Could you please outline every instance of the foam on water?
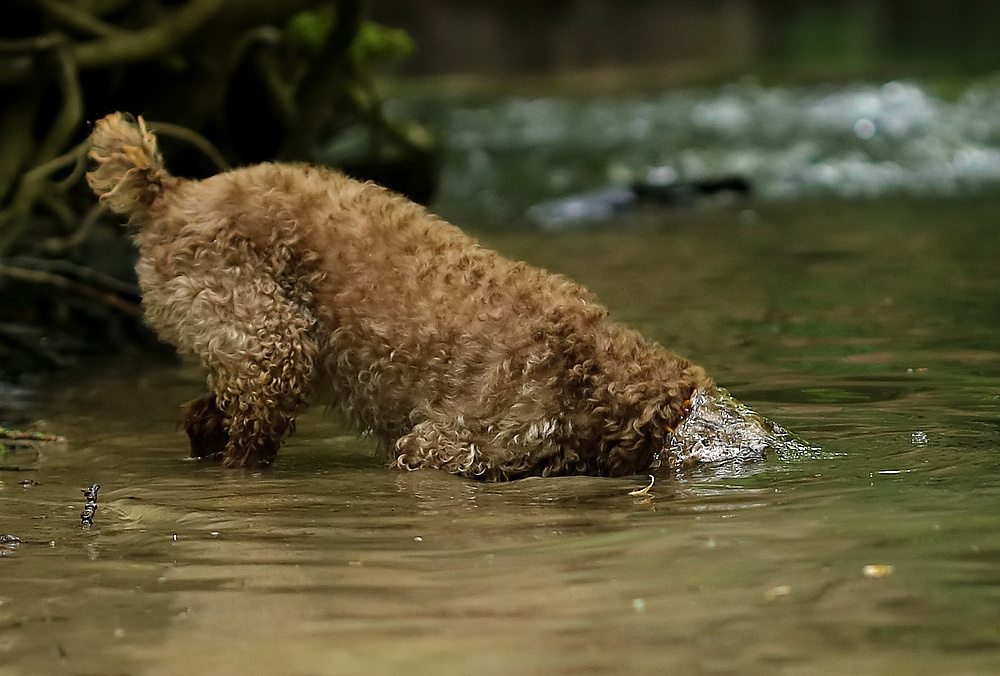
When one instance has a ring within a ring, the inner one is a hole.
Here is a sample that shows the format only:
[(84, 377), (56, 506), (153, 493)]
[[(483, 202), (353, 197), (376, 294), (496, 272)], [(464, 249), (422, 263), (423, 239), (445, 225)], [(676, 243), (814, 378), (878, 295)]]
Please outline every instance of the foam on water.
[(977, 84), (955, 100), (942, 99), (913, 82), (894, 81), (879, 85), (858, 84), (841, 88), (779, 89), (745, 83), (712, 90), (673, 91), (652, 97), (578, 100), (551, 98), (509, 98), (474, 104), (449, 101), (427, 102), (423, 117), (439, 117), (433, 124), (443, 127), (451, 159), (442, 182), (441, 204), (468, 216), (505, 217), (520, 216), (526, 206), (575, 192), (646, 179), (648, 172), (669, 173), (682, 181), (735, 173), (752, 180), (759, 198), (774, 200), (829, 194), (856, 198), (898, 193), (941, 195), (964, 194), (1000, 182), (1000, 88)]

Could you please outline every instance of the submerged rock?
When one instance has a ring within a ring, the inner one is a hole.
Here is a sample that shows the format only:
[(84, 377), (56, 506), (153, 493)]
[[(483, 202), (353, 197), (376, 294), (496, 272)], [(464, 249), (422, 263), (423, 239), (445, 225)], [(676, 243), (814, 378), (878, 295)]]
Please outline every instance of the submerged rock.
[(677, 470), (703, 463), (740, 462), (752, 462), (765, 460), (771, 452), (781, 459), (790, 459), (814, 453), (819, 449), (743, 404), (721, 387), (697, 391), (691, 400), (690, 412), (675, 429), (670, 443), (653, 466)]

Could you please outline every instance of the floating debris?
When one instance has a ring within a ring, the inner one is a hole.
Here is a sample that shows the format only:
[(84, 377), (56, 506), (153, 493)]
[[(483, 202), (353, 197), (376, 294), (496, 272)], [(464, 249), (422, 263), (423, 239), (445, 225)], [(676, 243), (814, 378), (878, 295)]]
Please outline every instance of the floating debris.
[(83, 489), (83, 494), (86, 499), (86, 503), (83, 511), (80, 515), (81, 521), (85, 529), (93, 524), (93, 519), (98, 508), (97, 499), (98, 492), (100, 489), (100, 484), (94, 484), (88, 489)]
[(7, 428), (0, 426), (0, 439), (13, 442), (20, 441), (32, 441), (62, 443), (66, 441), (64, 437), (37, 432), (28, 432)]
[(59, 436), (37, 432), (27, 432), (0, 426), (0, 459), (3, 463), (0, 469), (7, 471), (31, 471), (35, 469), (32, 465), (38, 460), (39, 456), (38, 446), (47, 443), (65, 443), (65, 438)]
[(887, 577), (894, 572), (894, 566), (886, 564), (868, 564), (863, 567), (862, 572), (865, 578), (876, 579)]
[(639, 496), (648, 495), (655, 482), (655, 478), (653, 475), (649, 475), (650, 480), (649, 484), (642, 488), (631, 491), (627, 494), (630, 496)]
[(0, 557), (8, 555), (18, 548), (22, 541), (19, 537), (13, 535), (0, 533)]
[(780, 598), (790, 596), (792, 589), (790, 585), (780, 585), (767, 590), (765, 593), (765, 598), (770, 601)]

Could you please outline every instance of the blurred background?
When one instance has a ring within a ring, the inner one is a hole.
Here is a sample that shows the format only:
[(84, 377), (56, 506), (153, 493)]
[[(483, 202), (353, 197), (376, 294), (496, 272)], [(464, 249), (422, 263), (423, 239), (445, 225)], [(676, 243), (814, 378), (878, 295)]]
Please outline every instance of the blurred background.
[(93, 120), (117, 109), (144, 115), (157, 132), (171, 171), (196, 178), (244, 164), (274, 159), (321, 163), (387, 185), (472, 230), (563, 233), (653, 220), (661, 225), (680, 213), (725, 204), (745, 224), (757, 219), (759, 205), (810, 199), (872, 199), (895, 195), (935, 198), (980, 195), (1000, 182), (1000, 10), (989, 0), (561, 0), (553, 2), (294, 0), (14, 0), (4, 6), (0, 43), (0, 379), (77, 362), (80, 355), (153, 343), (141, 324), (131, 245), (118, 223), (97, 205), (84, 184), (86, 138)]
[[(996, 5), (988, 0), (691, 0), (560, 0), (544, 3), (516, 0), (512, 2), (417, 0), (373, 3), (372, 14), (377, 20), (405, 28), (419, 47), (403, 71), (412, 74), (535, 74), (564, 75), (584, 69), (646, 69), (647, 85), (677, 84), (699, 79), (731, 79), (750, 73), (837, 79), (853, 76), (968, 75), (995, 70), (1000, 50), (996, 39), (1000, 22)], [(641, 79), (626, 71), (625, 82), (634, 85)]]
[[(3, 0), (0, 7), (0, 668), (3, 674), (830, 674), (1000, 674), (1000, 110), (1000, 2), (982, 0)], [(246, 473), (186, 460), (178, 405), (206, 392), (203, 372), (183, 365), (143, 327), (129, 232), (99, 206), (83, 181), (92, 122), (117, 109), (143, 115), (156, 132), (171, 172), (192, 178), (271, 159), (319, 162), (389, 186), (432, 208), (500, 253), (576, 279), (600, 297), (613, 317), (699, 364), (739, 399), (816, 446), (800, 454), (776, 452), (763, 463), (699, 466), (661, 477), (646, 491), (647, 477), (530, 479), (504, 484), (466, 481), (434, 472), (395, 473), (327, 407), (310, 406), (272, 469)], [(96, 518), (81, 530), (81, 488), (103, 484)]]

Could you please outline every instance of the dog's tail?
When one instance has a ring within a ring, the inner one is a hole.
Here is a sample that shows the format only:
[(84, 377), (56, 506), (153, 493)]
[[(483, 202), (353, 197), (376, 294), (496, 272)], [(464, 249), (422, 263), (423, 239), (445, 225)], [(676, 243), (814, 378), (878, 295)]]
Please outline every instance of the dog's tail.
[(150, 205), (175, 179), (164, 169), (162, 157), (157, 147), (156, 137), (148, 131), (142, 117), (135, 119), (127, 113), (113, 113), (98, 121), (90, 137), (91, 145), (89, 156), (97, 165), (86, 177), (91, 188), (101, 201), (119, 214), (141, 216), (146, 213)]

